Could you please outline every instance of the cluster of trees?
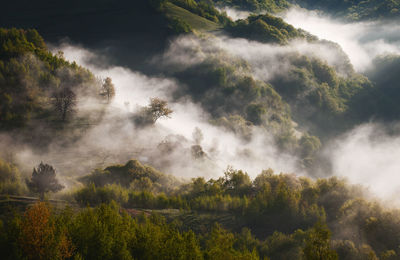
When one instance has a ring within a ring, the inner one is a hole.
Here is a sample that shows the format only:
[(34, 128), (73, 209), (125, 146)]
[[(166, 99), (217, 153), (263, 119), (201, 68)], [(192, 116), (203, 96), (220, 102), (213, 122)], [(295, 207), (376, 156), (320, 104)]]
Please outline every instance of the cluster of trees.
[(247, 18), (243, 20), (239, 20), (235, 22), (230, 25), (226, 26), (226, 30), (234, 37), (242, 37), (247, 39), (254, 40), (267, 43), (271, 43), (286, 44), (290, 39), (299, 38), (306, 38), (307, 35), (303, 32), (294, 28), (293, 26), (284, 22), (282, 18), (275, 17), (269, 14), (265, 14), (263, 15), (252, 15)]
[(145, 190), (157, 192), (168, 192), (175, 188), (180, 182), (175, 177), (163, 173), (150, 166), (141, 164), (138, 160), (130, 160), (124, 165), (116, 165), (110, 166), (102, 170), (98, 169), (89, 175), (81, 178), (82, 182), (87, 184), (91, 183), (98, 187), (102, 187), (109, 184), (118, 184), (126, 188), (132, 187), (136, 190)]
[[(168, 28), (172, 30), (175, 34), (188, 33), (192, 32), (197, 28), (192, 28), (191, 24), (193, 23), (196, 24), (196, 21), (191, 21), (189, 17), (185, 17), (188, 16), (178, 10), (178, 12), (182, 14), (171, 14), (171, 10), (171, 9), (175, 9), (172, 12), (177, 12), (176, 7), (182, 8), (187, 11), (195, 15), (191, 18), (196, 20), (198, 17), (204, 18), (213, 23), (214, 26), (223, 25), (227, 24), (232, 23), (231, 19), (224, 13), (219, 12), (215, 7), (211, 0), (202, 0), (198, 1), (192, 0), (150, 0), (151, 5), (160, 13), (163, 14), (168, 21)], [(202, 23), (201, 21), (198, 23)]]
[(234, 8), (245, 10), (254, 11), (266, 11), (271, 13), (275, 13), (283, 10), (288, 8), (290, 5), (288, 1), (284, 0), (213, 0), (213, 1), (216, 5), (223, 6), (230, 6)]
[(202, 0), (198, 1), (192, 0), (165, 0), (169, 2), (170, 2), (191, 12), (207, 19), (214, 22), (222, 24), (230, 23), (230, 19), (224, 14), (219, 12), (214, 6), (213, 2), (210, 0)]
[[(292, 259), (337, 259), (337, 254), (330, 247), (330, 232), (326, 225), (320, 224), (306, 231), (298, 230), (294, 235), (285, 235), (281, 233), (276, 233), (263, 242), (253, 237), (248, 229), (244, 229), (241, 234), (233, 233), (216, 224), (212, 227), (211, 231), (203, 234), (196, 234), (190, 230), (183, 230), (179, 222), (166, 223), (165, 219), (157, 215), (132, 217), (114, 203), (86, 209), (75, 212), (68, 208), (57, 214), (46, 203), (38, 203), (27, 209), (23, 216), (17, 216), (0, 226), (0, 249), (3, 259), (270, 259), (282, 259), (281, 256), (286, 256)], [(293, 246), (290, 250), (281, 250)]]
[(26, 192), (26, 187), (22, 181), (21, 179), (22, 177), (20, 172), (16, 166), (1, 159), (0, 160), (0, 194), (18, 195), (22, 194)]
[[(246, 172), (228, 168), (223, 177), (216, 179), (193, 178), (189, 183), (183, 183), (135, 160), (131, 160), (127, 164), (111, 166), (102, 171), (98, 170), (82, 179), (84, 187), (74, 193), (73, 200), (84, 206), (91, 206), (95, 208), (53, 211), (45, 203), (38, 203), (27, 209), (24, 215), (12, 217), (0, 211), (0, 240), (0, 252), (9, 259), (43, 259), (49, 256), (53, 259), (80, 258), (137, 258), (141, 259), (187, 257), (202, 259), (295, 259), (350, 259), (395, 259), (399, 255), (400, 233), (400, 215), (398, 211), (385, 209), (377, 203), (363, 200), (363, 190), (335, 177), (313, 181), (305, 177), (297, 177), (292, 174), (276, 174), (271, 170), (264, 171), (252, 180)], [(41, 163), (33, 172), (31, 179), (26, 182), (29, 189), (42, 197), (48, 191), (58, 192), (62, 187), (56, 177), (55, 170), (52, 166)], [(3, 162), (0, 168), (2, 194), (17, 194), (4, 184), (21, 182), (16, 167)], [(200, 228), (205, 223), (212, 223), (221, 221), (222, 226), (217, 224), (212, 228)], [(158, 211), (171, 221), (168, 225), (164, 218), (156, 216)], [(208, 218), (206, 214), (211, 214), (222, 218)], [(169, 251), (178, 247), (183, 249)], [(181, 209), (176, 212), (169, 209)]]
[(360, 122), (363, 119), (354, 115), (354, 102), (362, 92), (372, 89), (374, 87), (371, 81), (366, 77), (360, 74), (354, 73), (351, 65), (345, 65), (349, 70), (348, 75), (342, 76), (338, 73), (336, 68), (330, 66), (325, 62), (316, 58), (310, 58), (303, 55), (294, 54), (281, 55), (279, 58), (291, 64), (288, 72), (274, 75), (270, 82), (278, 93), (290, 104), (293, 117), (297, 122), (311, 126), (311, 131), (319, 136), (325, 137), (342, 131)]
[[(341, 259), (363, 259), (368, 256), (372, 259), (393, 259), (399, 254), (398, 247), (400, 243), (399, 226), (400, 214), (395, 210), (388, 210), (373, 202), (369, 202), (363, 199), (363, 190), (359, 187), (349, 185), (343, 180), (332, 178), (313, 181), (305, 177), (299, 177), (289, 174), (274, 174), (272, 170), (264, 171), (253, 180), (244, 171), (228, 169), (223, 177), (206, 180), (202, 177), (193, 179), (190, 183), (182, 184), (175, 189), (164, 191), (132, 185), (128, 188), (117, 184), (97, 186), (92, 182), (75, 194), (81, 205), (99, 205), (116, 199), (124, 208), (161, 209), (182, 209), (181, 217), (174, 212), (172, 219), (179, 220), (184, 229), (194, 228), (207, 220), (204, 214), (231, 215), (223, 221), (224, 227), (239, 233), (244, 226), (251, 231), (252, 235), (247, 230), (238, 235), (241, 239), (247, 238), (248, 252), (253, 252), (255, 246), (258, 256), (267, 256), (273, 259), (299, 259), (308, 252), (314, 254), (318, 252), (313, 246), (321, 246), (323, 252), (335, 255), (330, 249), (335, 249)], [(308, 232), (318, 232), (318, 241), (305, 242)], [(323, 247), (320, 239), (325, 236)], [(310, 259), (330, 259), (328, 258), (306, 258)], [(328, 227), (320, 223), (327, 223)], [(329, 238), (332, 233), (332, 242)]]

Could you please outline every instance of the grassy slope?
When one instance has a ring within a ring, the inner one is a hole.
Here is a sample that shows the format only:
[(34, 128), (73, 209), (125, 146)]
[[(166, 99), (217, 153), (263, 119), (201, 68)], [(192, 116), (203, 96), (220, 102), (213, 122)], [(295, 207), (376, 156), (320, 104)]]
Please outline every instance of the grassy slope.
[(171, 3), (166, 3), (165, 9), (168, 17), (173, 18), (180, 19), (184, 21), (188, 24), (194, 29), (200, 31), (214, 31), (218, 29), (222, 28), (222, 26), (218, 24), (195, 14), (194, 14), (187, 10), (177, 6)]

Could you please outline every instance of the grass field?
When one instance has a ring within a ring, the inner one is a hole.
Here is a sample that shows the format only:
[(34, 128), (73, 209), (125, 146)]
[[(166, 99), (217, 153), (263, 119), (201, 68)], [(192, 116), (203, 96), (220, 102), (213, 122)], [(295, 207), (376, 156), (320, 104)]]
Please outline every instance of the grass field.
[(184, 21), (191, 26), (194, 30), (201, 31), (214, 31), (219, 29), (223, 27), (220, 24), (213, 22), (195, 14), (194, 14), (187, 10), (170, 3), (167, 3), (165, 7), (166, 11), (168, 17), (180, 19)]

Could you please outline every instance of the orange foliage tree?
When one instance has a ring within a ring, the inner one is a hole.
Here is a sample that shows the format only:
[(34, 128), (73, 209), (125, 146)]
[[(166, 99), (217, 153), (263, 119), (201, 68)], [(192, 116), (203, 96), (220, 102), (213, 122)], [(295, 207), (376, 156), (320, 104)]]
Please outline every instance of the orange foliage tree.
[(21, 223), (21, 230), (19, 242), (22, 249), (23, 249), (24, 255), (27, 259), (63, 259), (71, 257), (73, 254), (73, 247), (71, 242), (64, 231), (57, 230), (54, 220), (48, 207), (43, 201), (35, 204), (28, 210), (25, 213)]

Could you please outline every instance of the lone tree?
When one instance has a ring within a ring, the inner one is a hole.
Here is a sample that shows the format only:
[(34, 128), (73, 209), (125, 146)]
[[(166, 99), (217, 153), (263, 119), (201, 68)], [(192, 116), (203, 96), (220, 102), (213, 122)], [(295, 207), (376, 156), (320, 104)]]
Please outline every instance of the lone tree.
[(168, 106), (168, 105), (167, 101), (157, 98), (151, 98), (150, 100), (150, 104), (146, 107), (143, 108), (138, 114), (134, 115), (134, 120), (137, 125), (142, 126), (151, 125), (155, 123), (158, 119), (162, 117), (167, 117), (168, 119), (173, 112)]
[(167, 101), (157, 98), (152, 98), (151, 97), (149, 106), (146, 109), (152, 120), (154, 124), (159, 118), (164, 117), (168, 117), (168, 119), (173, 112), (168, 106), (168, 105)]
[(68, 115), (73, 113), (75, 111), (76, 101), (76, 94), (69, 88), (62, 88), (60, 91), (56, 92), (53, 96), (53, 103), (55, 111), (58, 113), (62, 121), (65, 121)]
[(102, 96), (107, 99), (107, 102), (108, 104), (115, 95), (115, 88), (113, 82), (112, 84), (112, 79), (109, 77), (107, 77), (104, 81), (100, 94)]
[(56, 192), (61, 190), (65, 187), (59, 183), (56, 177), (56, 171), (51, 165), (45, 164), (42, 161), (37, 168), (34, 168), (32, 175), (31, 180), (27, 180), (27, 185), (30, 190), (35, 193), (38, 193), (40, 197), (40, 200), (43, 200), (45, 193), (50, 192)]

